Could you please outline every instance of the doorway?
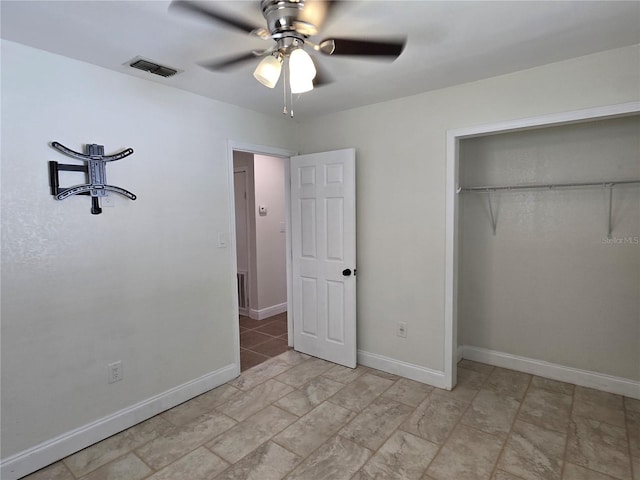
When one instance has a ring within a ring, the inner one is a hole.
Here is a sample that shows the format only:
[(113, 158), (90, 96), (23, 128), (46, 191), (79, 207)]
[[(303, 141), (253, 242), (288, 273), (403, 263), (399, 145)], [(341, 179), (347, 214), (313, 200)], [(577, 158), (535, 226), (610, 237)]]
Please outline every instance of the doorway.
[(292, 338), (289, 317), (288, 273), (290, 253), (287, 226), (289, 222), (288, 190), (286, 181), (289, 173), (289, 156), (295, 153), (261, 146), (234, 144), (230, 147), (230, 152), (235, 218), (232, 234), (234, 238), (237, 285), (237, 314), (234, 319), (237, 324), (239, 351), (237, 359), (241, 372), (284, 352), (290, 347)]

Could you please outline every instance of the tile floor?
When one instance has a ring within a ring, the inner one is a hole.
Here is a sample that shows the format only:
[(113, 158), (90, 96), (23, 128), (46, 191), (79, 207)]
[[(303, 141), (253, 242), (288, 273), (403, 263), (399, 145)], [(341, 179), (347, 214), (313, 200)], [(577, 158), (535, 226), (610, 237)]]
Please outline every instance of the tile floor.
[(465, 360), (459, 363), (459, 384), (451, 393), (361, 366), (353, 370), (289, 350), (242, 373), (239, 378), (75, 454), (30, 476), (27, 480), (229, 480), (233, 479), (274, 480), (547, 480), (640, 480), (640, 401)]
[(240, 316), (240, 342), (241, 372), (246, 370), (284, 352), (288, 349), (287, 344), (287, 314), (283, 313), (261, 320), (254, 320), (245, 316)]

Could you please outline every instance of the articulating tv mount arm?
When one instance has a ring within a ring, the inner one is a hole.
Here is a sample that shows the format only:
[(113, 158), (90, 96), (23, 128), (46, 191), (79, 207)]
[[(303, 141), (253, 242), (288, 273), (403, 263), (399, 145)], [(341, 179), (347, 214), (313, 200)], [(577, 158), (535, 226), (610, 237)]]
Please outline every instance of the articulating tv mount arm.
[[(76, 152), (55, 141), (50, 144), (53, 148), (66, 155), (83, 161), (86, 165), (78, 165), (60, 164), (55, 161), (49, 161), (49, 170), (51, 193), (58, 200), (63, 200), (74, 195), (88, 195), (92, 197), (92, 214), (98, 214), (102, 212), (99, 199), (106, 196), (109, 191), (120, 194), (132, 200), (136, 200), (136, 195), (120, 187), (106, 184), (106, 162), (119, 160), (133, 154), (133, 149), (129, 148), (113, 155), (104, 155), (104, 146), (95, 144), (85, 144), (85, 154)], [(74, 171), (85, 172), (88, 177), (88, 183), (65, 188), (59, 186), (59, 171)]]

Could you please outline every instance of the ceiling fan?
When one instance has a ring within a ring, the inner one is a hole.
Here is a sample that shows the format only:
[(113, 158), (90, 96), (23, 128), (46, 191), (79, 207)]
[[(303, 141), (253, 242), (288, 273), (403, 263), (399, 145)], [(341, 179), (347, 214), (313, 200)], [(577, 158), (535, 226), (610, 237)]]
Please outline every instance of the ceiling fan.
[[(254, 77), (261, 83), (270, 88), (274, 88), (284, 70), (285, 109), (286, 114), (286, 88), (292, 95), (307, 92), (318, 86), (331, 82), (330, 77), (319, 70), (319, 65), (312, 60), (305, 48), (326, 56), (360, 56), (378, 59), (394, 60), (402, 53), (407, 39), (391, 39), (379, 40), (344, 38), (326, 38), (315, 44), (309, 38), (318, 34), (325, 21), (335, 10), (340, 0), (261, 0), (260, 5), (266, 24), (266, 28), (254, 25), (246, 20), (216, 9), (209, 3), (187, 0), (174, 0), (171, 4), (171, 10), (188, 12), (269, 41), (273, 41), (272, 45), (263, 50), (256, 50), (242, 54), (200, 63), (200, 65), (212, 71), (223, 71), (228, 68), (262, 57), (254, 72)], [(286, 79), (287, 73), (289, 77), (288, 86)]]

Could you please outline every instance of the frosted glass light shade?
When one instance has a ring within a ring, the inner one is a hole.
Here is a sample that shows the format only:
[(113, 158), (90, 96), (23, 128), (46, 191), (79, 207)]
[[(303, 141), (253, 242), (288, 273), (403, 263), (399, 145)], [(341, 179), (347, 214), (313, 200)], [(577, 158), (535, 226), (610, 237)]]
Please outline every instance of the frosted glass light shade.
[(312, 79), (306, 78), (302, 78), (291, 75), (290, 78), (290, 85), (291, 93), (295, 94), (304, 93), (310, 91), (314, 88), (313, 85)]
[(253, 73), (254, 78), (269, 88), (274, 88), (278, 81), (282, 67), (282, 59), (271, 55), (269, 55), (260, 62)]
[(307, 53), (301, 48), (299, 48), (290, 53), (289, 66), (291, 78), (303, 78), (311, 81), (316, 75), (316, 70), (312, 60), (308, 53)]

